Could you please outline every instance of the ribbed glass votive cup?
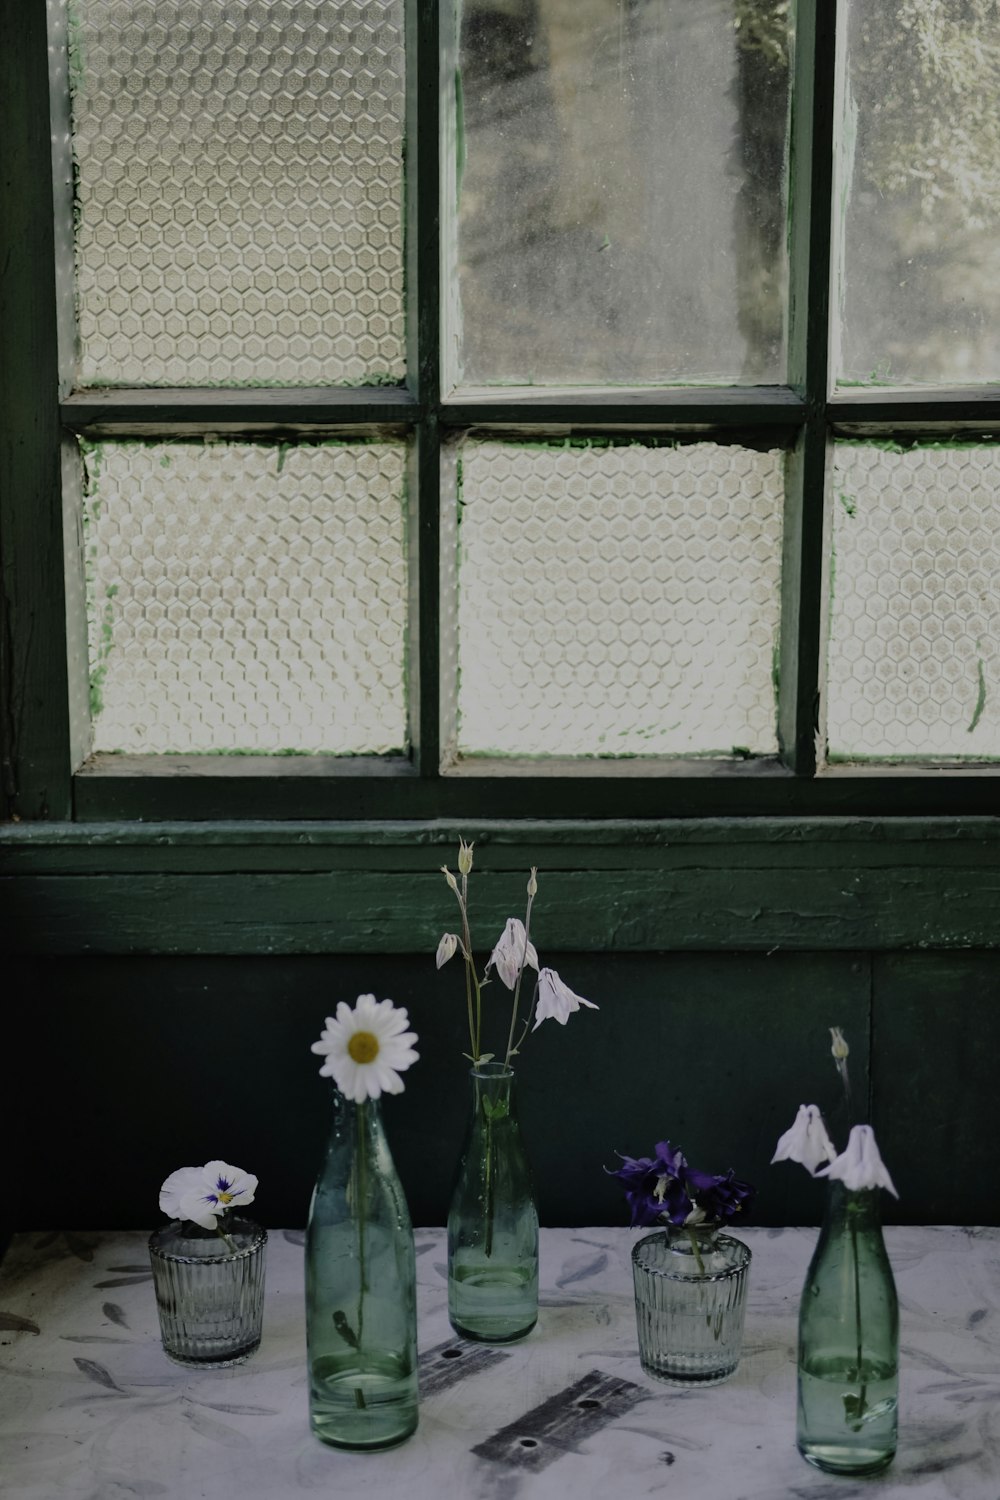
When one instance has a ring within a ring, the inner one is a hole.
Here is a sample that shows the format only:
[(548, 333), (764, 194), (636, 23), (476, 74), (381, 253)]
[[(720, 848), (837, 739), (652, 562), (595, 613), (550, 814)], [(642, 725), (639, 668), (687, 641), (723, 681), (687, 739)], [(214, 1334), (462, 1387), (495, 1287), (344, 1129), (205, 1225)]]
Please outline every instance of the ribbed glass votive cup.
[(234, 1219), (225, 1230), (236, 1250), (230, 1252), (216, 1232), (175, 1221), (150, 1235), (149, 1250), (164, 1351), (171, 1360), (186, 1367), (219, 1368), (240, 1364), (256, 1351), (260, 1343), (263, 1312), (267, 1233), (250, 1219)]
[(700, 1226), (691, 1232), (671, 1227), (643, 1238), (633, 1247), (632, 1258), (640, 1361), (645, 1372), (668, 1383), (685, 1386), (718, 1384), (726, 1379), (737, 1369), (742, 1349), (750, 1251), (743, 1243), (711, 1226)]

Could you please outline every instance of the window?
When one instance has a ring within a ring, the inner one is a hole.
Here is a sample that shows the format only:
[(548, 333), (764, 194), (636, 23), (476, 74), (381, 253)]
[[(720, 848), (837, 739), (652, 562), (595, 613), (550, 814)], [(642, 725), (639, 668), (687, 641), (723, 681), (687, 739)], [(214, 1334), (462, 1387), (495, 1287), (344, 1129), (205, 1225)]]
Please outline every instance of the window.
[(996, 613), (999, 139), (977, 105), (1000, 83), (1000, 29), (987, 1), (733, 0), (698, 7), (677, 0), (71, 0), (25, 6), (8, 54), (10, 110), (30, 126), (9, 175), (11, 243), (5, 372), (8, 492), (4, 525), (6, 801), (18, 817), (135, 818), (669, 817), (679, 815), (982, 810), (1000, 752), (1000, 633)]

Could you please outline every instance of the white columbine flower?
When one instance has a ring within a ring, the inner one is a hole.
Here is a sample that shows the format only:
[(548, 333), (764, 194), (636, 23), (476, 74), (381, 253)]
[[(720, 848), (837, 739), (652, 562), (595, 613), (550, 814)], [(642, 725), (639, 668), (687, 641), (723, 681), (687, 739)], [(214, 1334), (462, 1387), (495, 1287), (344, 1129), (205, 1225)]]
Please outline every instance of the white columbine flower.
[(411, 1045), (417, 1041), (416, 1034), (407, 1030), (408, 1014), (405, 1008), (394, 1006), (391, 1000), (376, 1001), (373, 994), (358, 996), (354, 1011), (344, 1002), (338, 1003), (336, 1018), (328, 1017), (320, 1039), (311, 1046), (312, 1051), (327, 1058), (320, 1070), (321, 1076), (330, 1076), (345, 1097), (359, 1104), (368, 1098), (378, 1099), (382, 1092), (397, 1094), (403, 1091), (404, 1086), (399, 1074), (419, 1058)]
[(524, 965), (538, 970), (538, 957), (536, 949), (530, 940), (526, 941), (526, 931), (524, 925), (519, 919), (511, 917), (507, 921), (505, 928), (491, 955), (487, 969), (494, 966), (502, 982), (509, 990), (513, 990), (523, 961)]
[(898, 1194), (880, 1155), (872, 1127), (868, 1125), (855, 1125), (851, 1130), (847, 1146), (844, 1152), (816, 1174), (843, 1181), (848, 1190), (872, 1189), (883, 1186), (898, 1198)]
[(171, 1218), (191, 1221), (209, 1230), (216, 1230), (218, 1218), (232, 1208), (247, 1206), (253, 1201), (258, 1181), (257, 1177), (220, 1160), (213, 1160), (200, 1167), (185, 1167), (172, 1172), (160, 1187), (159, 1207)]
[(457, 935), (450, 933), (445, 933), (440, 940), (436, 954), (436, 966), (438, 970), (453, 957), (457, 949), (458, 940)]
[(779, 1139), (772, 1161), (790, 1160), (803, 1164), (813, 1177), (818, 1175), (816, 1169), (821, 1163), (834, 1161), (836, 1151), (828, 1135), (818, 1106), (802, 1104), (799, 1108), (794, 1124)]
[(597, 1010), (597, 1005), (575, 994), (560, 978), (556, 971), (549, 968), (543, 968), (539, 971), (534, 1031), (545, 1018), (553, 1017), (562, 1024), (566, 1024), (570, 1014), (579, 1009), (580, 1005)]

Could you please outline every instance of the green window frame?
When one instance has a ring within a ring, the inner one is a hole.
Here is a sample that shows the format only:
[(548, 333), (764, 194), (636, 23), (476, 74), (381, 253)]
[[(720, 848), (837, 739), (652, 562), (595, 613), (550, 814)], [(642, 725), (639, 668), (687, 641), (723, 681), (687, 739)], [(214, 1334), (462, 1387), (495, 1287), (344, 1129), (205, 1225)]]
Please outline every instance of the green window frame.
[[(996, 811), (998, 778), (995, 766), (825, 766), (817, 755), (817, 708), (822, 688), (830, 454), (836, 437), (995, 439), (1000, 427), (997, 389), (831, 390), (829, 346), (836, 0), (798, 0), (795, 23), (790, 200), (789, 378), (787, 386), (564, 394), (522, 391), (465, 397), (441, 390), (440, 104), (452, 64), (438, 0), (407, 0), (407, 187), (408, 385), (400, 389), (58, 391), (56, 265), (62, 226), (54, 216), (45, 0), (25, 0), (11, 16), (0, 78), (8, 150), (2, 186), (3, 350), (0, 356), (3, 628), (0, 634), (4, 799), (10, 818), (90, 823), (235, 820), (561, 820), (938, 815), (962, 816)], [(781, 611), (779, 756), (771, 758), (552, 765), (537, 773), (510, 775), (471, 764), (449, 773), (440, 766), (439, 541), (442, 444), (463, 431), (544, 439), (553, 435), (768, 441), (789, 446)], [(73, 637), (64, 566), (63, 530), (76, 524), (72, 482), (77, 437), (181, 437), (205, 432), (277, 442), (352, 435), (405, 435), (413, 447), (412, 571), (416, 589), (412, 751), (408, 758), (96, 757), (79, 766), (87, 643)]]

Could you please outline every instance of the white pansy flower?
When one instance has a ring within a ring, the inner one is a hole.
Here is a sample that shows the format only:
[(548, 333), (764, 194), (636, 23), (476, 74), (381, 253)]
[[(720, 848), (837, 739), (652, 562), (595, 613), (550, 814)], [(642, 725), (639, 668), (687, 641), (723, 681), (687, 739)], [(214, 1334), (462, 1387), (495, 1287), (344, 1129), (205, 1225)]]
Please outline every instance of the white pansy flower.
[(539, 971), (534, 1031), (544, 1019), (553, 1018), (565, 1025), (570, 1015), (582, 1006), (598, 1010), (597, 1005), (575, 994), (560, 978), (556, 971), (549, 968), (543, 968)]
[(855, 1125), (851, 1130), (847, 1146), (844, 1152), (816, 1174), (843, 1181), (848, 1190), (872, 1189), (882, 1186), (898, 1198), (898, 1194), (880, 1155), (872, 1127), (868, 1125)]
[(159, 1208), (171, 1218), (191, 1221), (209, 1230), (216, 1230), (219, 1217), (234, 1208), (247, 1206), (253, 1201), (258, 1182), (257, 1177), (221, 1160), (213, 1160), (200, 1167), (185, 1167), (172, 1172), (160, 1187)]
[(436, 966), (438, 970), (453, 957), (457, 949), (458, 939), (456, 934), (445, 933), (440, 940), (436, 954)]
[(344, 1001), (338, 1004), (335, 1018), (328, 1017), (320, 1039), (311, 1046), (312, 1052), (326, 1056), (319, 1074), (332, 1077), (341, 1094), (359, 1104), (368, 1098), (378, 1099), (383, 1091), (392, 1094), (402, 1093), (404, 1086), (399, 1074), (419, 1058), (412, 1045), (418, 1040), (416, 1034), (407, 1030), (408, 1014), (406, 1008), (394, 1006), (391, 1000), (376, 1001), (373, 994), (360, 995), (353, 1010)]
[(510, 990), (514, 989), (522, 965), (538, 970), (539, 963), (536, 948), (526, 937), (525, 925), (518, 919), (512, 917), (507, 920), (505, 928), (491, 955), (487, 969), (495, 966), (502, 983)]
[(817, 1175), (817, 1169), (821, 1163), (832, 1162), (836, 1156), (836, 1151), (825, 1127), (819, 1108), (813, 1104), (801, 1104), (793, 1125), (779, 1139), (772, 1161), (790, 1160), (803, 1164), (813, 1177)]

